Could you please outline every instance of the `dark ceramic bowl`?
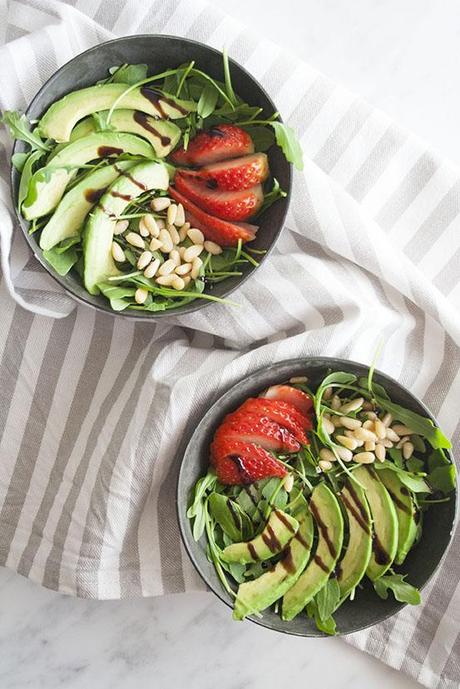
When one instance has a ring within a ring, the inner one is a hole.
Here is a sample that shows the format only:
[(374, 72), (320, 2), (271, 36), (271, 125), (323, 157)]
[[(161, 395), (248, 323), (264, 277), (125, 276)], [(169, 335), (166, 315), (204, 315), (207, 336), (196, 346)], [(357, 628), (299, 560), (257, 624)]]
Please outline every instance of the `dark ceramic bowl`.
[[(148, 65), (148, 73), (153, 74), (195, 59), (196, 66), (215, 78), (223, 81), (222, 56), (220, 52), (201, 43), (177, 37), (158, 35), (137, 35), (117, 39), (98, 45), (77, 56), (58, 70), (45, 84), (36, 95), (26, 112), (30, 120), (38, 119), (52, 103), (71, 91), (91, 85), (106, 77), (108, 67), (125, 63), (144, 63)], [(268, 153), (271, 174), (288, 193), (287, 198), (279, 200), (262, 215), (259, 222), (260, 226), (256, 240), (251, 243), (252, 248), (267, 251), (259, 258), (259, 263), (266, 259), (281, 232), (288, 206), (291, 189), (292, 167), (277, 146), (273, 146)], [(36, 236), (28, 234), (28, 223), (18, 214), (19, 222), (26, 240), (38, 260), (49, 274), (73, 297), (78, 301), (102, 311), (113, 313), (105, 297), (88, 295), (77, 274), (73, 271), (62, 277), (45, 261)], [(230, 59), (232, 80), (235, 92), (251, 105), (261, 107), (266, 118), (276, 111), (275, 105), (260, 84), (245, 69)], [(213, 302), (198, 299), (188, 305), (166, 312), (144, 312), (126, 310), (118, 314), (126, 318), (155, 320), (177, 314), (184, 314), (199, 310)], [(227, 297), (249, 277), (257, 268), (251, 265), (242, 267), (243, 276), (231, 277), (213, 287), (212, 294), (222, 298)], [(16, 209), (20, 175), (12, 166), (11, 175), (13, 201)], [(16, 141), (13, 152), (24, 152), (24, 143)]]
[[(208, 467), (209, 445), (216, 429), (226, 414), (236, 409), (246, 398), (257, 395), (270, 385), (288, 380), (292, 376), (307, 375), (313, 388), (323, 379), (329, 369), (345, 371), (367, 376), (368, 367), (354, 362), (339, 359), (319, 357), (284, 361), (259, 370), (233, 386), (214, 403), (198, 424), (185, 450), (179, 474), (177, 492), (177, 510), (182, 538), (189, 555), (199, 574), (216, 595), (227, 605), (232, 606), (232, 601), (223, 589), (205, 552), (205, 537), (198, 543), (194, 541), (190, 523), (186, 516), (191, 491), (197, 479), (205, 473)], [(456, 518), (456, 493), (449, 502), (439, 504), (424, 514), (424, 526), (421, 541), (409, 554), (402, 568), (411, 583), (420, 588), (425, 586), (441, 563), (451, 540)], [(391, 596), (386, 600), (381, 600), (369, 585), (365, 584), (353, 602), (346, 601), (335, 614), (338, 633), (344, 635), (375, 625), (401, 610), (404, 606)], [(285, 622), (271, 610), (265, 610), (262, 618), (248, 617), (253, 622), (274, 630), (294, 635), (312, 637), (325, 636), (306, 615), (298, 615), (293, 621)], [(377, 371), (374, 376), (375, 381), (384, 385), (392, 400), (435, 421), (434, 417), (419, 400), (395, 380)]]

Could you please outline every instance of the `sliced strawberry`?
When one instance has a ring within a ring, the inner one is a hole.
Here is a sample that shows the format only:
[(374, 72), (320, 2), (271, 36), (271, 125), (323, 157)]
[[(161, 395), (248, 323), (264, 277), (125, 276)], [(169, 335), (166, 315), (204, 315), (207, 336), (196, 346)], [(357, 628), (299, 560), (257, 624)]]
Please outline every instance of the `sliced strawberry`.
[(239, 485), (252, 483), (270, 477), (284, 477), (287, 473), (285, 467), (275, 458), (263, 448), (253, 443), (248, 443), (233, 439), (222, 439), (213, 441), (211, 448), (211, 462), (216, 470), (218, 480), (222, 483), (229, 485)]
[(187, 219), (191, 225), (201, 230), (206, 238), (215, 242), (222, 246), (237, 246), (239, 238), (244, 242), (248, 242), (253, 240), (257, 231), (258, 226), (245, 223), (232, 222), (218, 218), (207, 213), (174, 188), (170, 187), (168, 191), (169, 195), (185, 207)]
[(213, 188), (225, 191), (235, 191), (248, 189), (262, 183), (268, 178), (269, 172), (268, 159), (266, 153), (256, 153), (230, 160), (226, 160), (211, 164), (196, 170), (189, 170), (183, 169), (183, 173), (205, 181)]
[(302, 444), (307, 444), (308, 440), (305, 434), (305, 430), (311, 429), (311, 420), (298, 412), (298, 410), (286, 402), (264, 398), (250, 398), (243, 403), (239, 409), (242, 413), (255, 414), (264, 416), (285, 428)]
[(243, 129), (231, 124), (220, 124), (198, 134), (189, 141), (187, 149), (179, 148), (170, 156), (176, 165), (200, 166), (219, 161), (246, 155), (254, 152), (254, 145), (250, 136)]
[(225, 418), (223, 423), (218, 429), (215, 435), (215, 440), (226, 439), (233, 439), (248, 442), (255, 443), (267, 450), (290, 452), (299, 452), (301, 445), (288, 430), (264, 416), (247, 414), (248, 413), (236, 411)]
[(264, 197), (262, 186), (258, 185), (250, 189), (238, 191), (223, 191), (209, 187), (207, 182), (181, 173), (178, 171), (174, 178), (175, 188), (202, 209), (210, 214), (223, 219), (239, 221), (245, 221), (257, 212), (262, 205)]
[(313, 402), (307, 394), (300, 390), (289, 385), (274, 385), (267, 389), (262, 396), (265, 398), (284, 401), (294, 406), (299, 412), (305, 416), (308, 416), (313, 406)]

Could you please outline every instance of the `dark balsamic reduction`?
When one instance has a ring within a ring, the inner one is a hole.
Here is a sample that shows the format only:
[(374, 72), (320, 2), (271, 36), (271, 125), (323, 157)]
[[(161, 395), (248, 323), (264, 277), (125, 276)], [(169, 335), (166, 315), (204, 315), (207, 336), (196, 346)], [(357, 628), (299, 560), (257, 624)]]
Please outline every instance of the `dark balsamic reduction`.
[(267, 524), (264, 531), (261, 535), (264, 542), (271, 552), (276, 552), (281, 550), (281, 544), (278, 539), (273, 529), (270, 524)]
[(278, 518), (291, 533), (295, 533), (295, 530), (291, 523), (287, 520), (285, 516), (281, 511), (277, 510), (275, 510), (276, 517)]
[(134, 111), (133, 119), (141, 126), (146, 130), (150, 132), (160, 140), (162, 146), (167, 146), (171, 143), (171, 139), (166, 136), (161, 134), (149, 121), (146, 114), (140, 111)]
[(317, 554), (315, 554), (314, 559), (313, 557), (315, 563), (325, 572), (329, 572), (329, 570), (328, 568), (323, 561), (321, 557)]
[(329, 535), (328, 527), (323, 521), (315, 504), (312, 499), (310, 502), (310, 509), (317, 523), (321, 533), (327, 545), (329, 552), (334, 559), (337, 555), (335, 547)]
[(84, 192), (84, 196), (86, 200), (87, 201), (92, 204), (96, 204), (100, 199), (103, 195), (107, 189), (107, 187), (105, 187), (101, 189), (89, 189)]
[(123, 149), (121, 148), (109, 146), (101, 146), (97, 148), (98, 157), (104, 158), (107, 157), (114, 155), (119, 155), (123, 153)]
[(166, 97), (160, 92), (155, 89), (150, 88), (143, 86), (140, 90), (143, 96), (149, 100), (153, 104), (160, 114), (163, 119), (167, 119), (167, 113), (163, 110), (162, 103), (166, 103), (175, 109), (184, 116), (188, 115), (188, 111), (181, 106), (175, 101), (171, 98)]

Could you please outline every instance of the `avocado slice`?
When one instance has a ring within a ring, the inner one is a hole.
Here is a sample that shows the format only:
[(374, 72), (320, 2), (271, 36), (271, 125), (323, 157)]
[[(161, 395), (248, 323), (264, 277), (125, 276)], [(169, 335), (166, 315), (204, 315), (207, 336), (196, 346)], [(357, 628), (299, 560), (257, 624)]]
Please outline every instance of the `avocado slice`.
[(40, 247), (44, 250), (48, 250), (67, 238), (75, 236), (81, 232), (84, 221), (89, 212), (106, 190), (121, 173), (134, 165), (134, 161), (119, 161), (118, 163), (100, 168), (86, 177), (65, 194), (48, 222), (43, 229), (40, 238)]
[(310, 555), (314, 533), (313, 520), (310, 512), (307, 507), (295, 515), (299, 524), (298, 530), (287, 547), (283, 558), (272, 568), (254, 580), (240, 584), (235, 602), (233, 618), (240, 621), (250, 614), (264, 610), (284, 595), (297, 579), (307, 564)]
[(345, 598), (352, 591), (365, 575), (372, 553), (372, 521), (364, 490), (354, 481), (349, 481), (343, 488), (340, 494), (341, 501), (344, 506), (348, 522), (349, 540), (344, 555), (336, 567), (336, 575), (340, 590), (341, 598)]
[(344, 527), (343, 518), (339, 503), (333, 493), (325, 484), (321, 483), (314, 488), (310, 501), (309, 506), (318, 530), (318, 542), (314, 556), (304, 571), (290, 589), (284, 594), (282, 609), (282, 620), (291, 620), (304, 609), (307, 604), (325, 584), (334, 568), (342, 548)]
[[(120, 109), (114, 111), (110, 121), (110, 125), (113, 130), (124, 132), (132, 133), (147, 139), (155, 151), (157, 157), (162, 158), (166, 157), (173, 149), (180, 139), (181, 131), (179, 127), (172, 122), (163, 120), (156, 119), (149, 115), (137, 110)], [(74, 128), (71, 134), (70, 141), (74, 141), (96, 131), (96, 123), (91, 116), (80, 121)]]
[(298, 521), (283, 511), (275, 508), (270, 514), (268, 521), (262, 532), (253, 539), (247, 542), (234, 543), (226, 547), (222, 553), (222, 558), (227, 562), (237, 562), (243, 564), (267, 560), (283, 550), (296, 533), (299, 527)]
[(398, 520), (398, 545), (395, 559), (395, 563), (399, 565), (403, 563), (408, 553), (413, 546), (417, 535), (417, 511), (412, 498), (407, 488), (400, 480), (396, 472), (389, 469), (383, 469), (378, 472), (379, 477), (385, 486), (395, 506)]
[(84, 284), (90, 294), (99, 294), (97, 283), (104, 281), (107, 277), (120, 274), (112, 258), (111, 250), (114, 228), (118, 217), (133, 199), (148, 190), (155, 189), (167, 190), (169, 183), (169, 177), (167, 169), (164, 164), (158, 161), (147, 161), (130, 168), (128, 172), (124, 172), (101, 198), (93, 213), (89, 217), (83, 234), (84, 272)]
[(39, 129), (43, 137), (53, 139), (57, 142), (69, 141), (74, 126), (81, 119), (92, 113), (110, 109), (115, 103), (115, 109), (126, 109), (137, 110), (161, 119), (176, 119), (184, 117), (196, 109), (196, 104), (192, 101), (181, 100), (168, 94), (164, 95), (148, 85), (134, 88), (127, 84), (117, 83), (97, 85), (71, 92), (51, 105), (39, 121)]
[(383, 575), (393, 563), (397, 552), (398, 542), (398, 519), (394, 504), (387, 490), (376, 473), (375, 469), (361, 466), (353, 474), (356, 480), (364, 487), (367, 501), (371, 512), (373, 523), (373, 537), (372, 546), (373, 552), (366, 571), (367, 576), (373, 581)]
[(29, 183), (28, 194), (22, 205), (22, 212), (25, 218), (29, 220), (43, 216), (50, 212), (57, 206), (63, 195), (66, 187), (78, 168), (92, 160), (127, 153), (151, 158), (155, 157), (153, 149), (144, 139), (130, 134), (109, 132), (102, 132), (92, 134), (67, 145), (45, 166), (35, 172)]

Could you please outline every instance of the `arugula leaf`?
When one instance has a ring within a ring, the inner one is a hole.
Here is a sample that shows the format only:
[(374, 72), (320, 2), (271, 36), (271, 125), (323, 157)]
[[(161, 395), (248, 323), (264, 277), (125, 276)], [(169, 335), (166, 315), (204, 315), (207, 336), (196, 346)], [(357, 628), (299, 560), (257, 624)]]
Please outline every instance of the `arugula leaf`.
[(419, 590), (404, 580), (407, 575), (395, 574), (391, 574), (389, 575), (385, 575), (374, 581), (374, 588), (379, 597), (385, 600), (388, 598), (388, 592), (392, 591), (396, 600), (413, 605), (417, 605), (421, 603), (421, 598)]
[(49, 151), (50, 147), (42, 139), (36, 131), (31, 132), (31, 126), (25, 115), (15, 111), (5, 111), (0, 121), (8, 127), (11, 135), (14, 139), (25, 141), (31, 146), (32, 151), (39, 149), (43, 151)]
[(258, 213), (258, 215), (262, 214), (268, 208), (276, 201), (287, 196), (287, 193), (280, 187), (279, 183), (275, 177), (273, 180), (273, 185), (271, 191), (264, 194), (264, 198), (263, 203)]
[(232, 104), (236, 106), (237, 104), (237, 99), (232, 85), (228, 55), (226, 48), (224, 48), (223, 53), (223, 63), (225, 86), (226, 92), (229, 99)]
[(19, 184), (17, 205), (19, 210), (21, 207), (23, 202), (28, 195), (29, 183), (33, 175), (34, 170), (33, 169), (35, 164), (44, 154), (43, 150), (39, 149), (29, 154), (23, 168)]
[(429, 483), (432, 488), (446, 494), (455, 490), (456, 484), (456, 469), (454, 465), (450, 464), (449, 465), (436, 467), (430, 473), (427, 478)]
[(77, 262), (79, 258), (79, 254), (75, 248), (71, 247), (63, 251), (54, 247), (50, 249), (43, 251), (43, 256), (48, 263), (56, 270), (59, 275), (65, 276)]
[(29, 153), (22, 152), (18, 152), (14, 154), (13, 154), (11, 158), (12, 165), (13, 165), (18, 172), (22, 172), (24, 166), (26, 161), (29, 156)]
[(275, 133), (276, 142), (283, 152), (287, 160), (295, 165), (298, 170), (303, 170), (303, 153), (299, 142), (293, 129), (283, 123), (274, 121), (270, 123)]
[(425, 467), (425, 463), (423, 460), (419, 459), (413, 455), (409, 460), (406, 460), (406, 467), (408, 471), (415, 473), (423, 472)]
[(320, 620), (324, 621), (331, 617), (332, 614), (339, 604), (340, 598), (340, 588), (337, 579), (331, 577), (315, 597), (317, 612)]
[(197, 106), (197, 113), (200, 117), (205, 118), (209, 117), (214, 111), (218, 100), (219, 95), (213, 84), (207, 83), (201, 93)]
[(246, 540), (251, 537), (253, 531), (251, 521), (249, 517), (236, 502), (218, 492), (214, 492), (208, 497), (210, 514), (228, 536), (235, 542)]
[(396, 465), (389, 462), (374, 464), (374, 468), (378, 471), (386, 469), (393, 470), (398, 476), (400, 480), (408, 489), (414, 493), (427, 493), (431, 492), (430, 487), (423, 476), (419, 476)]
[(431, 473), (435, 468), (445, 466), (450, 464), (449, 460), (446, 455), (443, 449), (437, 449), (432, 451), (428, 458), (428, 468)]
[(243, 125), (241, 128), (247, 132), (253, 141), (256, 152), (264, 152), (271, 148), (271, 147), (275, 142), (274, 132), (265, 126), (259, 126)]
[(134, 288), (128, 288), (115, 286), (109, 283), (103, 283), (98, 284), (97, 286), (105, 297), (110, 301), (111, 308), (115, 311), (121, 311), (125, 309), (130, 305), (134, 298), (135, 290)]
[(416, 433), (421, 435), (426, 438), (433, 448), (438, 449), (446, 448), (448, 449), (452, 447), (451, 443), (443, 433), (439, 427), (435, 426), (431, 419), (422, 416), (397, 404), (394, 403), (389, 400), (377, 395), (376, 400), (379, 406), (393, 415), (393, 417), (409, 427)]
[(136, 84), (138, 82), (143, 80), (147, 77), (148, 67), (146, 64), (141, 63), (139, 64), (124, 64), (120, 66), (113, 67), (109, 69), (111, 76), (110, 81), (114, 83), (124, 83), (130, 85)]
[(92, 119), (94, 120), (96, 131), (100, 132), (101, 131), (113, 130), (114, 128), (108, 120), (108, 116), (109, 110), (92, 113)]
[(321, 619), (319, 615), (317, 609), (317, 605), (314, 599), (307, 604), (306, 609), (307, 614), (310, 618), (315, 620), (315, 624), (319, 630), (327, 634), (332, 636), (336, 634), (336, 624), (334, 618), (331, 616), (326, 619)]

